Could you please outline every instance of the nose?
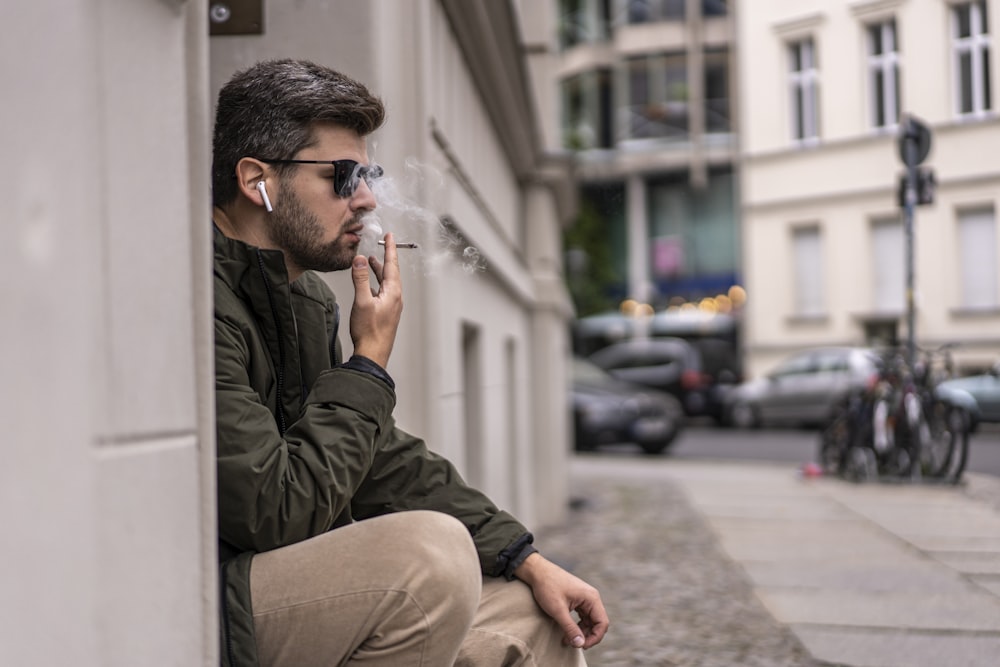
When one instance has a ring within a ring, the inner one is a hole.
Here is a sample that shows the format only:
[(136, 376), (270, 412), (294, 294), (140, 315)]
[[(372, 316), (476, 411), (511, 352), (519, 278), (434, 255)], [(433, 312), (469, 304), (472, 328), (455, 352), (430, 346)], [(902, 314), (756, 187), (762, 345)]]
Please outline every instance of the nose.
[(377, 206), (377, 202), (374, 194), (368, 184), (364, 179), (359, 179), (358, 185), (350, 200), (350, 207), (352, 211), (374, 210)]

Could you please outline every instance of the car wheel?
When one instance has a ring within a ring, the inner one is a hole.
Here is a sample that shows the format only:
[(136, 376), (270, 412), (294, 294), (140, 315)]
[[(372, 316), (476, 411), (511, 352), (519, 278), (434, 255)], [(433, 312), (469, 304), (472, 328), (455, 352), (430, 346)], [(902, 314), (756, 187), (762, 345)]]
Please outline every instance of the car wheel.
[(734, 427), (744, 429), (760, 427), (760, 418), (757, 409), (751, 403), (744, 401), (739, 401), (730, 408), (730, 422)]
[(665, 453), (674, 443), (677, 437), (683, 429), (682, 422), (682, 413), (679, 403), (677, 406), (677, 414), (675, 418), (673, 430), (664, 438), (653, 441), (641, 441), (637, 443), (646, 455), (657, 455)]

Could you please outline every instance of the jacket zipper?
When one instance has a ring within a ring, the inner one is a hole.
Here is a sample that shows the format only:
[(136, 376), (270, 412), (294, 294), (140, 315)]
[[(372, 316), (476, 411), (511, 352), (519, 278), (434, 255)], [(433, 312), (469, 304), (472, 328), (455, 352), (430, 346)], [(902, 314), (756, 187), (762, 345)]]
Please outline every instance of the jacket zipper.
[(279, 356), (276, 392), (276, 414), (280, 435), (283, 436), (287, 428), (283, 406), (283, 400), (285, 365), (285, 352), (283, 339), (280, 333), (280, 323), (271, 285), (267, 275), (261, 251), (257, 250), (257, 256), (259, 269), (261, 273), (272, 314), (277, 335), (278, 351)]

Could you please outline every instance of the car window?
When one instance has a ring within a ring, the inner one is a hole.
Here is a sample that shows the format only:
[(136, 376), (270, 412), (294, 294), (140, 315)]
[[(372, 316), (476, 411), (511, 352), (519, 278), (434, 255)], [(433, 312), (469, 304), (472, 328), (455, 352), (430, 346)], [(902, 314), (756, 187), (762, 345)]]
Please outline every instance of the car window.
[(607, 373), (598, 367), (588, 362), (581, 359), (574, 359), (571, 368), (572, 381), (585, 383), (606, 382), (609, 377)]
[(808, 354), (790, 358), (779, 366), (772, 375), (777, 376), (798, 375), (807, 373), (812, 371), (815, 367), (813, 355)]
[(838, 351), (826, 351), (816, 354), (816, 367), (819, 372), (843, 371), (848, 369), (848, 361), (845, 353)]
[(677, 364), (686, 366), (693, 365), (691, 359), (694, 354), (693, 348), (678, 345), (665, 341), (657, 341), (657, 344), (626, 344), (610, 346), (594, 353), (588, 358), (601, 367), (607, 369), (620, 369)]

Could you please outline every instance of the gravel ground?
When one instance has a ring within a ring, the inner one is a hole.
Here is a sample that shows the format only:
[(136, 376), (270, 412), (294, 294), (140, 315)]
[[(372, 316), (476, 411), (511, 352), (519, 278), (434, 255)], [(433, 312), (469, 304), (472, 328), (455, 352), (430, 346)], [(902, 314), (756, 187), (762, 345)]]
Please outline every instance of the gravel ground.
[(775, 622), (755, 596), (743, 569), (724, 554), (710, 530), (673, 483), (665, 480), (653, 484), (636, 482), (588, 481), (585, 501), (577, 494), (566, 525), (537, 532), (536, 543), (545, 555), (598, 588), (610, 613), (611, 629), (603, 642), (586, 653), (589, 667), (818, 667), (790, 630)]

